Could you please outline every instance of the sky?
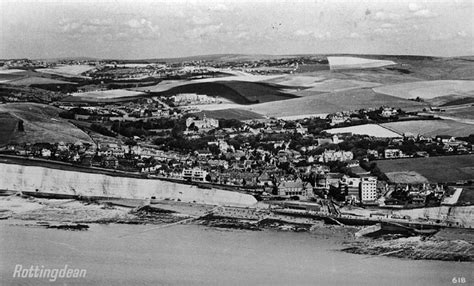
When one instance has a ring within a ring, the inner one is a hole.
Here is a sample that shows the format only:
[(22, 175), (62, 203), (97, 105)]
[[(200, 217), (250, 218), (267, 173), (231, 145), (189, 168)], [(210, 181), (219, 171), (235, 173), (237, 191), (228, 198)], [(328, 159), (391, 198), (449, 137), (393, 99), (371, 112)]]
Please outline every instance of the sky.
[(332, 53), (379, 54), (408, 54), (442, 56), (474, 55), (474, 13), (472, 0), (307, 0), (240, 1), (236, 0), (221, 1), (201, 0), (136, 1), (114, 0), (24, 1), (0, 0), (0, 58), (28, 58), (37, 59), (67, 57), (85, 57), (123, 59), (163, 58), (213, 54), (319, 54)]

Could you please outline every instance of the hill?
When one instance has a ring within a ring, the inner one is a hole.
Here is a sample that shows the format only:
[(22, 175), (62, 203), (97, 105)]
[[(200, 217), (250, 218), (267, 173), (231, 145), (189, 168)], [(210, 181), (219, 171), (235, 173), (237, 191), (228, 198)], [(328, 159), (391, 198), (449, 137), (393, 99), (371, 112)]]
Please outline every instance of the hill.
[(282, 91), (283, 87), (267, 83), (239, 81), (217, 81), (213, 82), (201, 82), (178, 85), (158, 93), (162, 95), (168, 96), (180, 93), (190, 93), (205, 94), (211, 96), (221, 97), (229, 100), (235, 103), (242, 104), (244, 105), (265, 102), (278, 101), (292, 98), (296, 98), (296, 96)]
[(16, 118), (23, 121), (23, 125), (24, 131), (14, 132), (9, 133), (9, 138), (3, 138), (2, 140), (12, 143), (35, 143), (44, 142), (53, 143), (62, 141), (66, 143), (74, 143), (78, 141), (90, 143), (93, 143), (92, 139), (84, 132), (58, 116), (60, 109), (47, 105), (32, 103), (10, 103), (0, 105), (0, 113), (7, 113)]
[(316, 115), (320, 114), (324, 115), (341, 111), (346, 111), (373, 108), (377, 108), (381, 106), (390, 106), (404, 109), (405, 110), (421, 110), (426, 104), (398, 98), (391, 96), (376, 93), (370, 89), (358, 89), (331, 93), (327, 93), (291, 99), (285, 101), (269, 102), (245, 107), (249, 110), (272, 117), (282, 117), (302, 115)]

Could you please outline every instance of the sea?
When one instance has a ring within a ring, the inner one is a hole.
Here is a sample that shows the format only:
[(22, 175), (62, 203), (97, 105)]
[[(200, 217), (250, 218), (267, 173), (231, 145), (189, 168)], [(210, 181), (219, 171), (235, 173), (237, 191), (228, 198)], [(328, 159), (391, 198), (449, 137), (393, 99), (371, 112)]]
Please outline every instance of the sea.
[[(222, 229), (198, 225), (176, 225), (164, 228), (152, 225), (107, 224), (91, 224), (88, 231), (71, 231), (24, 226), (25, 221), (0, 220), (0, 285), (193, 285), (420, 285), (450, 285), (459, 284), (472, 285), (474, 262), (457, 262), (414, 260), (387, 257), (351, 254), (340, 251), (345, 246), (341, 239), (302, 233), (270, 230), (258, 231)], [(85, 277), (57, 277), (55, 281), (47, 277), (14, 277), (15, 266), (24, 269), (37, 266), (44, 269), (85, 269)]]

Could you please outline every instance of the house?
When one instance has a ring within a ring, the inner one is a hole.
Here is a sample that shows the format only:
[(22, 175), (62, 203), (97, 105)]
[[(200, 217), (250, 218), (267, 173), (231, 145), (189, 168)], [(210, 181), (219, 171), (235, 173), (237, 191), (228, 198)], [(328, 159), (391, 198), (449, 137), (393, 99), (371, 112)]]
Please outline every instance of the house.
[(342, 162), (349, 161), (353, 159), (353, 153), (350, 151), (345, 151), (339, 150), (341, 151), (329, 150), (325, 150), (323, 154), (321, 155), (320, 160), (320, 161), (325, 163), (329, 162), (338, 161)]
[(199, 181), (206, 181), (206, 177), (208, 174), (208, 172), (198, 167), (194, 167), (196, 168), (188, 169), (184, 169), (182, 172), (182, 177), (184, 180)]
[(105, 157), (102, 159), (101, 165), (106, 168), (114, 168), (114, 169), (118, 167), (119, 163), (118, 159), (114, 156), (110, 155)]
[(311, 184), (303, 182), (299, 177), (298, 179), (290, 181), (291, 180), (284, 180), (280, 182), (277, 186), (277, 195), (280, 196), (284, 196), (288, 197), (297, 196), (301, 198), (302, 199), (307, 199), (314, 196)]
[(377, 150), (368, 149), (367, 151), (367, 155), (370, 157), (372, 157), (376, 159), (380, 158), (379, 153)]
[(444, 143), (454, 142), (455, 141), (455, 137), (448, 135), (439, 135), (434, 138), (439, 142)]
[(45, 158), (50, 158), (52, 154), (51, 150), (49, 149), (43, 148), (41, 151), (41, 156)]
[(399, 149), (385, 149), (384, 153), (384, 157), (387, 159), (400, 158), (406, 157), (406, 155)]
[(204, 114), (203, 119), (201, 120), (190, 117), (186, 119), (186, 127), (189, 128), (193, 125), (199, 129), (200, 130), (204, 129), (205, 130), (209, 130), (220, 127), (219, 126), (219, 122), (217, 119), (209, 118)]
[(330, 124), (330, 126), (332, 126), (344, 123), (348, 118), (348, 117), (339, 113), (334, 113), (336, 114), (330, 114), (325, 118), (329, 120)]
[(389, 118), (397, 115), (398, 113), (398, 111), (396, 109), (388, 107), (383, 107), (383, 109), (381, 111), (380, 115), (385, 118)]

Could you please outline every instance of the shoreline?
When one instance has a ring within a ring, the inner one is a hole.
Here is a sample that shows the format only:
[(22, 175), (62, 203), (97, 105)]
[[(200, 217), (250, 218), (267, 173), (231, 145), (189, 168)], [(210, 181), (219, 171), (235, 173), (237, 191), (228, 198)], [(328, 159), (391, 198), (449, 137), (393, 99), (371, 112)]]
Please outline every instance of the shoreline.
[[(325, 224), (321, 221), (316, 223), (298, 223), (269, 218), (259, 220), (213, 215), (211, 212), (216, 206), (180, 202), (164, 201), (151, 205), (146, 205), (135, 202), (131, 203), (128, 207), (110, 203), (110, 201), (85, 202), (74, 200), (56, 200), (27, 197), (13, 195), (0, 198), (0, 212), (4, 223), (14, 222), (16, 226), (58, 228), (62, 231), (75, 230), (71, 225), (98, 224), (120, 224), (153, 225), (157, 228), (170, 227), (179, 224), (189, 224), (223, 230), (236, 231), (275, 231), (292, 232), (306, 234), (316, 238), (332, 240), (339, 245), (337, 250), (354, 254), (370, 255), (371, 257), (382, 256), (415, 260), (474, 261), (474, 230), (457, 230), (445, 229), (436, 234), (427, 237), (417, 236), (398, 236), (382, 235), (377, 238), (362, 237), (356, 239), (355, 234), (361, 227), (331, 225)], [(60, 229), (63, 224), (64, 230)]]

